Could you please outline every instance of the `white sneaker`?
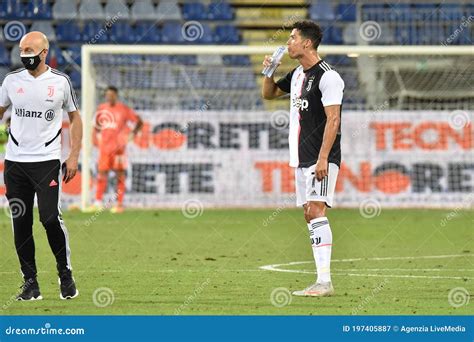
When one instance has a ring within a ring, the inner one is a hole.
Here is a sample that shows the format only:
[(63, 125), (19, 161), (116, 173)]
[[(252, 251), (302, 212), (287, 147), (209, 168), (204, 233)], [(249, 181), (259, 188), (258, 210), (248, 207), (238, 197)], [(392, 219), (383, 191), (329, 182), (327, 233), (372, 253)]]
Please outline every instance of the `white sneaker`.
[(310, 286), (303, 290), (298, 291), (294, 291), (292, 294), (295, 296), (304, 296), (317, 297), (330, 296), (334, 294), (334, 289), (332, 285), (332, 282), (328, 282), (326, 283), (316, 283)]

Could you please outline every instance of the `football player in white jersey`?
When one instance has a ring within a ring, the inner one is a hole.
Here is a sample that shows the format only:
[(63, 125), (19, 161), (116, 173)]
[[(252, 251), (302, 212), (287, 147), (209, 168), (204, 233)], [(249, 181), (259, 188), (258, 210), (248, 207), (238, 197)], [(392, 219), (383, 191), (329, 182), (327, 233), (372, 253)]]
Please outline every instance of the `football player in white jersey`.
[[(42, 299), (37, 279), (37, 271), (35, 259), (35, 247), (32, 230), (34, 198), (36, 194), (40, 219), (45, 229), (50, 246), (56, 260), (60, 286), (60, 299), (69, 299), (77, 297), (79, 293), (72, 276), (71, 257), (68, 232), (61, 215), (60, 198), (62, 180), (68, 183), (77, 173), (82, 134), (82, 122), (74, 90), (68, 76), (48, 66), (46, 62), (49, 46), (48, 38), (42, 32), (31, 32), (22, 37), (20, 44), (20, 56), (25, 68), (14, 71), (7, 75), (3, 81), (0, 93), (0, 120), (7, 109), (11, 106), (11, 121), (5, 159), (4, 178), (12, 219), (15, 245), (24, 279), (22, 290), (16, 299), (25, 301)], [(71, 149), (69, 157), (61, 166), (61, 131), (63, 119), (63, 110), (67, 111), (70, 121)]]

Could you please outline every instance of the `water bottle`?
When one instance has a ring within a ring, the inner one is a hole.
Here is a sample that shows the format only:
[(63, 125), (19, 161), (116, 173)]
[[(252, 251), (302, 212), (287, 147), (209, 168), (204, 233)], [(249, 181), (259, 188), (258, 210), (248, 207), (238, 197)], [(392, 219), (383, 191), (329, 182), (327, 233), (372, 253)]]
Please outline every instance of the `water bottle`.
[(277, 48), (277, 49), (273, 54), (271, 58), (271, 65), (268, 66), (263, 69), (262, 74), (266, 76), (267, 77), (271, 77), (273, 74), (278, 65), (282, 58), (286, 50), (286, 46), (281, 46)]

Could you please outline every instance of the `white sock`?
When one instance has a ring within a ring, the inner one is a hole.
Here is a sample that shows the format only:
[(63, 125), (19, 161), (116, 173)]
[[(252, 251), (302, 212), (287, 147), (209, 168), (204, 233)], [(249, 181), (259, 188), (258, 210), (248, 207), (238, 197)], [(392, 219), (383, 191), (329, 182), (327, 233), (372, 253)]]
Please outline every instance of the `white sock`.
[(327, 217), (320, 217), (312, 220), (308, 224), (313, 253), (317, 270), (317, 283), (325, 282), (331, 282), (330, 268), (332, 245), (332, 232)]

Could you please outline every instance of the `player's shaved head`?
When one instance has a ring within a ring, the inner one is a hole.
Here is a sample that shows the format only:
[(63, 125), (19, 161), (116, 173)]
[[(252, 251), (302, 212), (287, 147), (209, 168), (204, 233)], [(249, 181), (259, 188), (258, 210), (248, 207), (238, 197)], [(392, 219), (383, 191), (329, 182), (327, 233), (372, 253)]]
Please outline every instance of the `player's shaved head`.
[(49, 42), (45, 34), (41, 32), (37, 31), (33, 31), (24, 35), (20, 41), (19, 48), (20, 46), (20, 53), (29, 54), (37, 54), (42, 51), (46, 49), (47, 51), (49, 48)]

